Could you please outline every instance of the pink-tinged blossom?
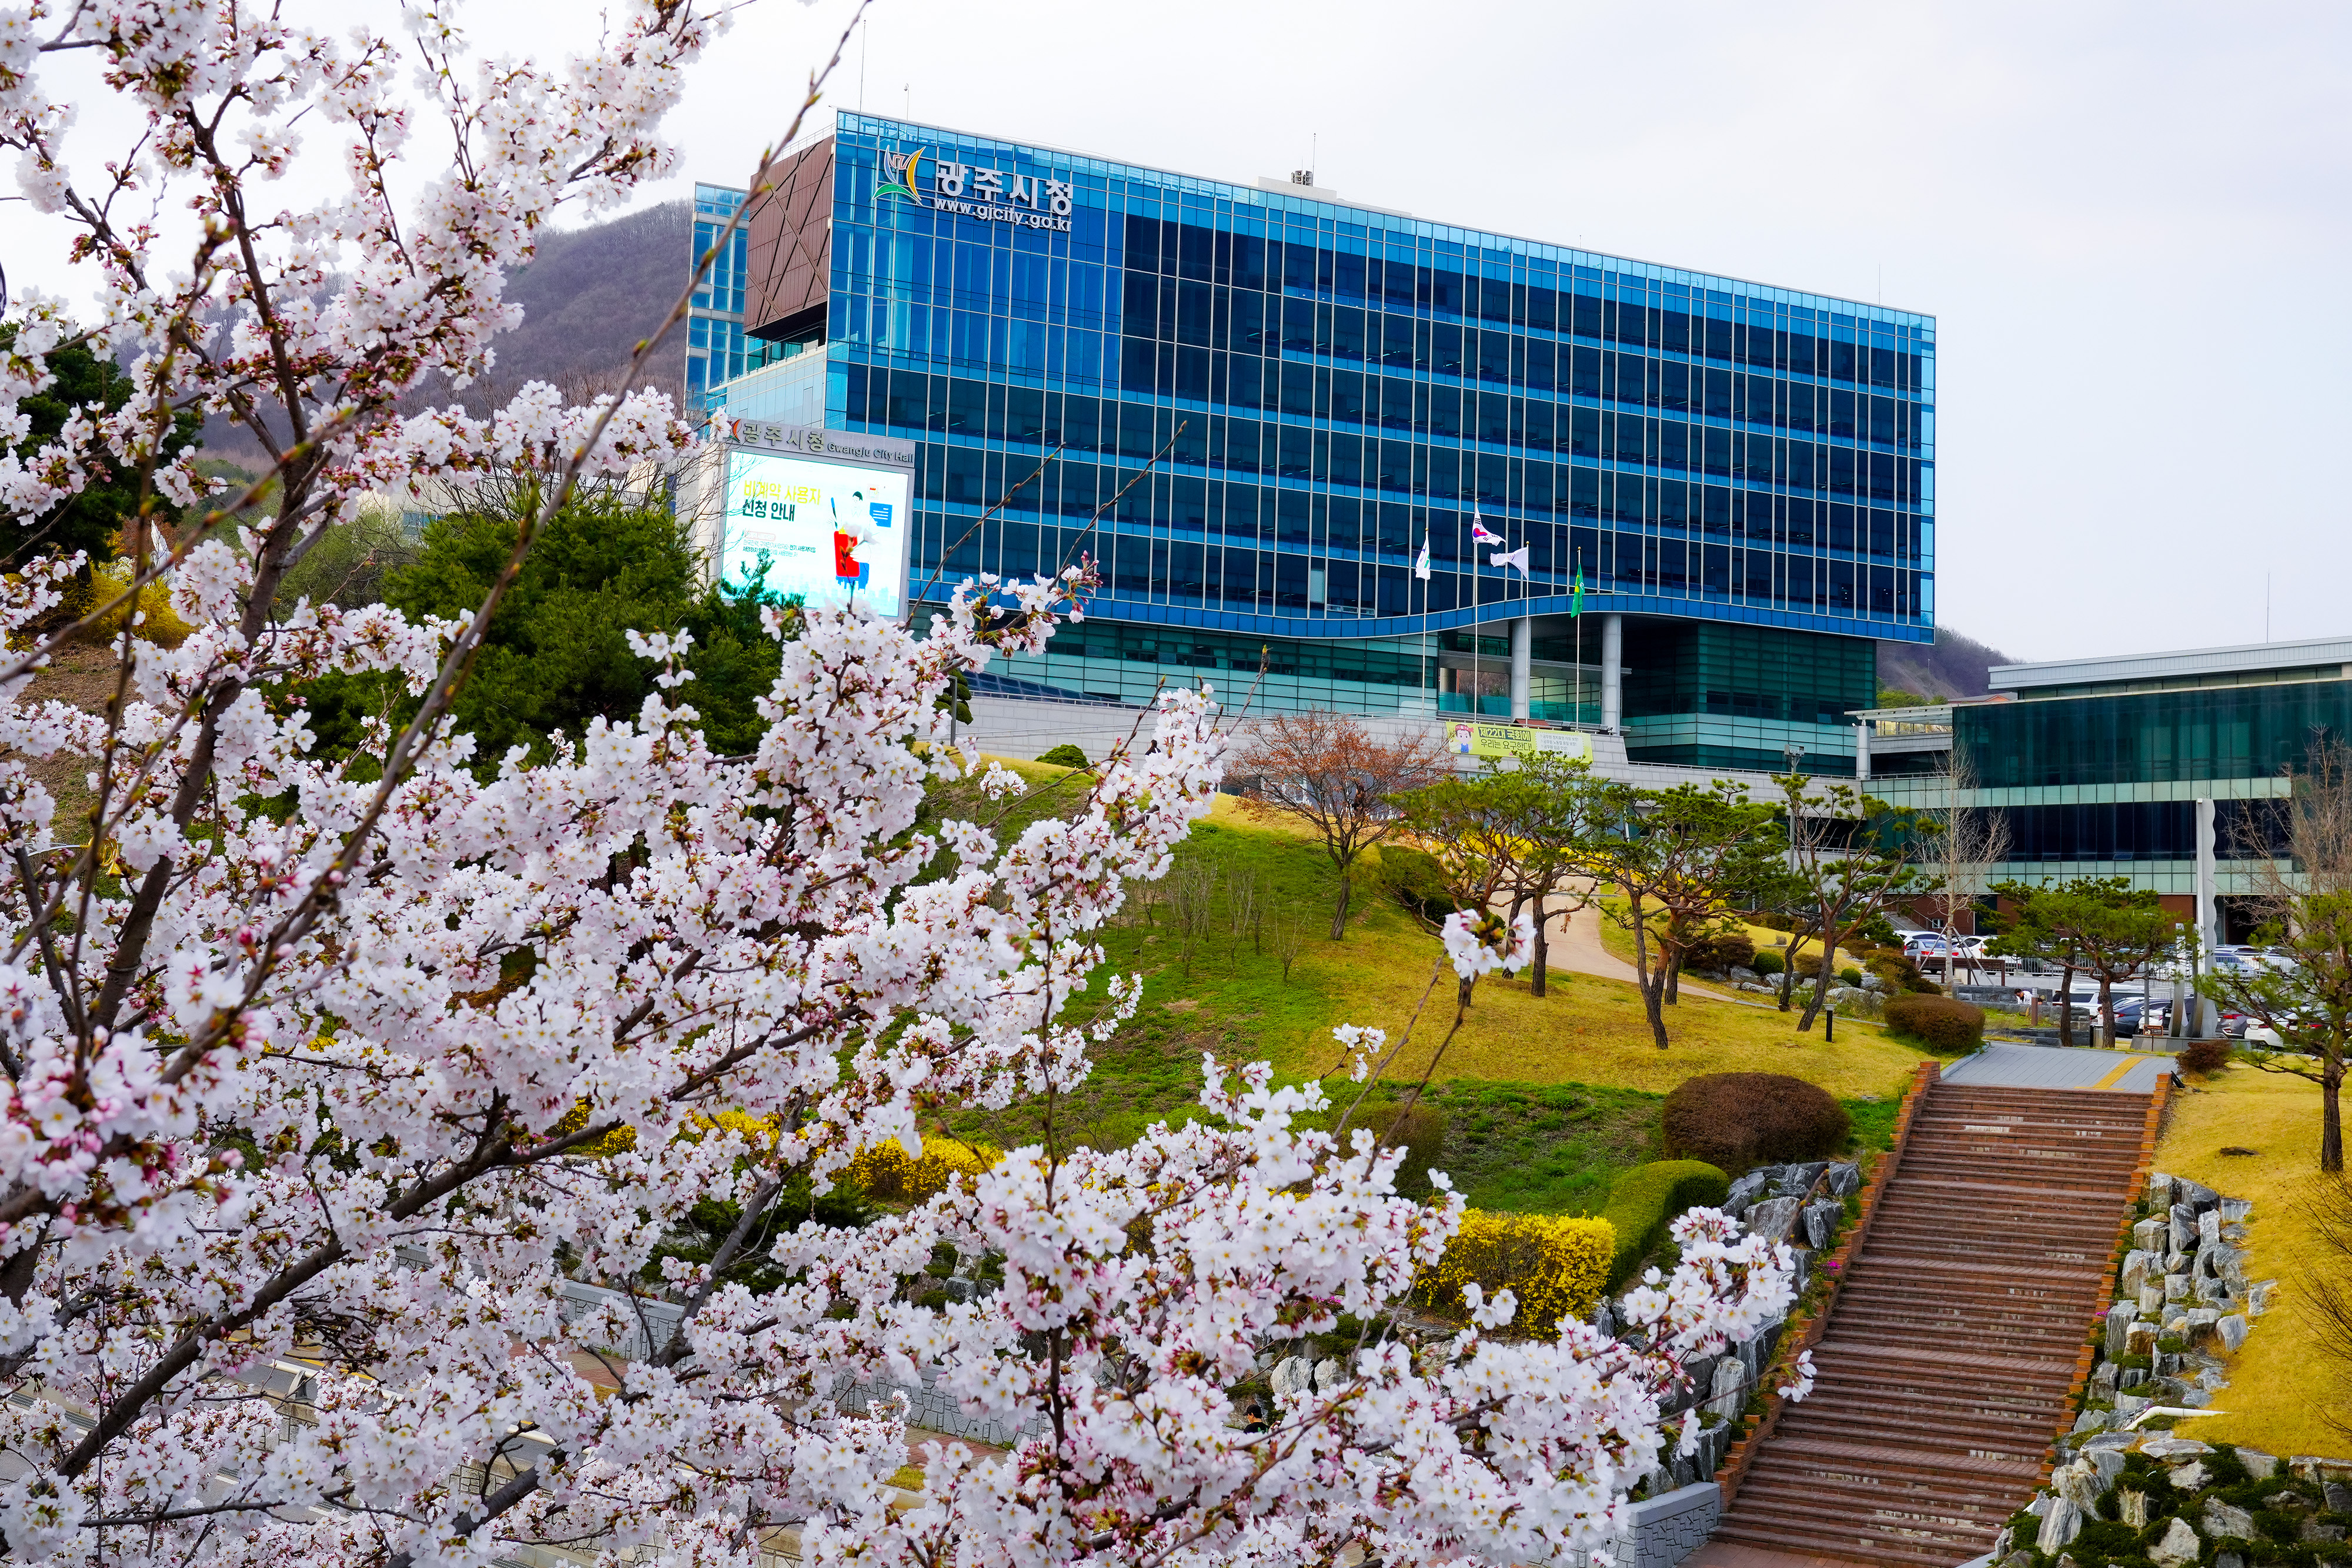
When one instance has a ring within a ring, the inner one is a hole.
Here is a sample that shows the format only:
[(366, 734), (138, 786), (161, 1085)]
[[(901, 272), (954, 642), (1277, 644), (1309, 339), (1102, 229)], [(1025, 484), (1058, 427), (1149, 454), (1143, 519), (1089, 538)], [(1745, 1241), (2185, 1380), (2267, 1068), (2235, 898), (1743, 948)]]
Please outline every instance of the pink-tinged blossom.
[[(1476, 1301), (1468, 1328), (1412, 1339), (1387, 1315), (1459, 1227), (1464, 1197), (1399, 1195), (1400, 1152), (1327, 1134), (1320, 1086), (1277, 1084), (1266, 1064), (1202, 1061), (1202, 1117), (1112, 1151), (1032, 1145), (906, 1211), (836, 1230), (800, 1207), (877, 1145), (923, 1150), (950, 1110), (1068, 1103), (1142, 998), (1141, 977), (1107, 970), (1103, 936), (1214, 803), (1226, 748), (1213, 692), (1177, 689), (1044, 813), (1006, 813), (1021, 780), (954, 748), (954, 685), (1002, 655), (1035, 654), (1099, 584), (1091, 564), (1046, 579), (965, 584), (919, 629), (831, 609), (764, 618), (781, 661), (749, 756), (715, 756), (685, 703), (687, 637), (632, 632), (656, 689), (532, 762), (440, 724), (368, 715), (357, 747), (323, 755), (305, 684), (346, 675), (436, 714), (481, 623), (282, 597), (282, 572), (365, 495), (500, 479), (548, 489), (677, 459), (692, 441), (666, 396), (640, 389), (579, 407), (536, 382), (477, 413), (434, 400), (494, 372), (509, 280), (565, 203), (593, 212), (677, 169), (659, 124), (730, 7), (635, 0), (562, 66), (470, 56), (452, 5), (407, 6), (404, 37), (375, 37), (338, 11), (211, 0), (23, 0), (0, 11), (0, 146), (28, 198), (77, 227), (95, 315), (21, 301), (0, 364), (0, 511), (21, 526), (112, 474), (239, 516), (125, 529), (125, 548), (193, 630), (173, 648), (129, 640), (108, 714), (56, 700), (47, 626), (82, 559), (35, 559), (0, 583), (0, 894), (14, 936), (0, 969), (0, 1526), (13, 1560), (115, 1565), (472, 1565), (580, 1542), (614, 1562), (745, 1565), (789, 1529), (806, 1562), (867, 1565), (1528, 1562), (1596, 1548), (1672, 1441), (1658, 1408), (1702, 1359), (1787, 1312), (1790, 1256), (1706, 1212), (1676, 1222), (1679, 1261), (1621, 1301), (1623, 1340), (1573, 1322), (1548, 1342), (1508, 1338), (1509, 1292)], [(214, 484), (157, 449), (172, 416), (250, 414), (287, 442), (269, 497)], [(26, 400), (53, 386), (43, 356), (71, 341), (116, 357), (133, 391), (26, 453)], [(1338, 1384), (1285, 1396), (1265, 1433), (1243, 1429), (1234, 1387), (1343, 1320), (1388, 1325), (1344, 1354)], [(920, 1379), (1024, 1437), (1003, 1455), (909, 1444), (907, 1402), (854, 1391)], [(75, 168), (54, 38), (141, 124), (137, 146)], [(666, 1245), (710, 1204), (745, 1212), (765, 1292)], [(1528, 925), (1456, 916), (1444, 946), (1465, 981), (1528, 961)], [(925, 1271), (944, 1247), (1003, 1283), (973, 1299), (926, 1306)], [(96, 813), (66, 823), (34, 766), (82, 776)], [(940, 785), (971, 776), (991, 805), (940, 821)], [(1379, 1029), (1340, 1028), (1359, 1079), (1387, 1049)], [(887, 1485), (910, 1461), (924, 1478), (909, 1508)]]

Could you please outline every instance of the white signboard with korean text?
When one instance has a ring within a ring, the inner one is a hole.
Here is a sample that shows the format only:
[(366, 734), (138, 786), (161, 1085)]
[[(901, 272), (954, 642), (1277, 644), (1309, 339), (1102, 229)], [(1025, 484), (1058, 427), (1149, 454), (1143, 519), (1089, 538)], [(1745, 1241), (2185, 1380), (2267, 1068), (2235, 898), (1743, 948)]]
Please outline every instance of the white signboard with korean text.
[(1075, 190), (1068, 181), (930, 157), (927, 147), (909, 153), (884, 151), (877, 174), (877, 195), (895, 197), (932, 210), (1059, 233), (1070, 233)]
[(719, 555), (721, 580), (737, 585), (752, 579), (765, 560), (764, 588), (772, 593), (800, 596), (808, 605), (856, 605), (887, 619), (905, 614), (909, 556), (911, 471), (730, 445), (726, 457), (726, 485)]

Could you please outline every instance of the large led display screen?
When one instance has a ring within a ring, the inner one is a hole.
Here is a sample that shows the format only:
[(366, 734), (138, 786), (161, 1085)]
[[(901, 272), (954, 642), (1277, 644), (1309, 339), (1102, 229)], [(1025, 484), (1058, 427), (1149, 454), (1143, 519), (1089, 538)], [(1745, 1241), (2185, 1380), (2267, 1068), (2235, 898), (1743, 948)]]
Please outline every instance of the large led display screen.
[(855, 603), (887, 619), (903, 615), (907, 591), (909, 474), (735, 447), (729, 454), (725, 512), (719, 563), (723, 580), (739, 585), (755, 575), (763, 555), (768, 564), (763, 584), (771, 592), (800, 596), (810, 605)]

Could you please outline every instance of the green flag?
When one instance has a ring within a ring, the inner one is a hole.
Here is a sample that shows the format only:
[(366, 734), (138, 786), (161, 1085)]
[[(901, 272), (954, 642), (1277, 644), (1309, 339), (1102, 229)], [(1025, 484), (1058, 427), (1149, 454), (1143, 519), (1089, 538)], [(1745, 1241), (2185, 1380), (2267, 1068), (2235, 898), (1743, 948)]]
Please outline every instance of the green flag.
[(1584, 588), (1581, 578), (1580, 569), (1573, 575), (1571, 600), (1570, 612), (1572, 617), (1580, 615), (1584, 593)]

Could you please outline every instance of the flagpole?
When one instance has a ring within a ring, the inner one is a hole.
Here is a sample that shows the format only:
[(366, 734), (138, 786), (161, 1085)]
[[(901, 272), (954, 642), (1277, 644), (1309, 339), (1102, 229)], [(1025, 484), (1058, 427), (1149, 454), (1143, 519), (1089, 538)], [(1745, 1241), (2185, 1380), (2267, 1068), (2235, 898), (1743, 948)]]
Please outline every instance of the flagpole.
[(1580, 639), (1581, 632), (1580, 602), (1578, 590), (1580, 585), (1580, 546), (1572, 550), (1571, 604), (1571, 620), (1574, 627), (1575, 643), (1575, 703), (1572, 720), (1577, 727), (1582, 727)]

